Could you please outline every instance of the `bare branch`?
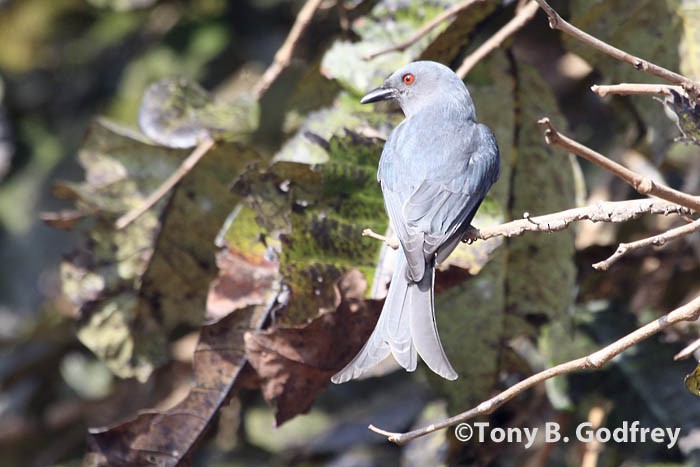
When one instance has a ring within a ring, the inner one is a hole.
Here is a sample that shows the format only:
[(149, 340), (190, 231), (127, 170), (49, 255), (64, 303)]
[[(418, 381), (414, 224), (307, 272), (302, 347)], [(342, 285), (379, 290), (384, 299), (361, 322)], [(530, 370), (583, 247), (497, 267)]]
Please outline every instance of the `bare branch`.
[(145, 200), (139, 205), (125, 214), (118, 218), (115, 224), (116, 229), (123, 229), (149, 209), (172, 189), (199, 161), (215, 144), (214, 139), (208, 138), (197, 146), (189, 156), (185, 159), (174, 173), (167, 179)]
[(619, 223), (635, 219), (644, 214), (657, 214), (668, 215), (672, 214), (687, 215), (692, 211), (687, 208), (661, 199), (648, 198), (644, 199), (610, 202), (599, 202), (595, 204), (583, 207), (571, 209), (551, 214), (532, 217), (529, 213), (525, 213), (523, 219), (511, 221), (497, 226), (481, 229), (475, 232), (475, 238), (483, 240), (499, 236), (512, 237), (521, 235), (526, 232), (553, 232), (563, 230), (568, 227), (571, 223), (586, 220), (594, 222), (608, 222)]
[(372, 230), (368, 228), (363, 230), (362, 235), (368, 237), (376, 239), (384, 242), (390, 247), (396, 251), (399, 247), (399, 243), (397, 239), (393, 238), (389, 238), (383, 235), (376, 233)]
[[(511, 237), (520, 236), (527, 232), (545, 232), (550, 233), (566, 229), (571, 223), (587, 220), (593, 222), (621, 223), (635, 219), (645, 214), (689, 216), (692, 212), (690, 209), (662, 199), (646, 198), (642, 199), (611, 202), (599, 202), (595, 204), (539, 216), (532, 216), (528, 213), (524, 213), (522, 219), (512, 221), (495, 226), (481, 229), (470, 229), (466, 241), (485, 240), (498, 236)], [(376, 233), (370, 229), (364, 229), (362, 235), (382, 241), (392, 248), (397, 249), (400, 243), (394, 238), (390, 238)], [(673, 237), (659, 241), (661, 242), (676, 238), (676, 232), (670, 231), (663, 235), (669, 234)], [(689, 224), (678, 229), (688, 229)], [(694, 230), (700, 229), (700, 224)]]
[(465, 0), (444, 11), (428, 22), (406, 40), (394, 46), (367, 55), (362, 58), (365, 60), (371, 60), (381, 55), (392, 52), (400, 52), (405, 50), (431, 31), (441, 23), (459, 12), (468, 8), (477, 3), (483, 2), (486, 0)]
[(684, 89), (680, 86), (665, 85), (657, 84), (631, 83), (619, 83), (621, 84), (609, 85), (595, 85), (591, 86), (591, 90), (602, 98), (609, 94), (626, 95), (648, 94), (655, 95), (671, 95), (671, 89), (679, 93), (684, 93)]
[[(598, 466), (598, 461), (600, 453), (604, 446), (602, 442), (597, 439), (586, 441), (584, 445), (584, 450), (581, 461), (581, 467), (594, 467)], [(600, 404), (597, 404), (589, 410), (588, 420), (593, 430), (598, 430), (603, 424), (609, 409)]]
[(293, 25), (285, 41), (276, 53), (272, 63), (266, 70), (258, 82), (253, 90), (253, 95), (258, 99), (263, 95), (283, 70), (287, 68), (291, 62), (292, 56), (295, 48), (302, 34), (307, 28), (321, 4), (324, 0), (308, 0), (299, 12)]
[(545, 12), (549, 18), (549, 25), (552, 29), (556, 29), (572, 36), (581, 42), (610, 56), (620, 61), (630, 64), (637, 70), (658, 77), (674, 84), (681, 85), (696, 97), (700, 92), (700, 83), (689, 79), (679, 74), (632, 55), (605, 42), (577, 28), (561, 18), (561, 16), (544, 0), (535, 0)]
[(533, 18), (538, 9), (537, 3), (533, 0), (524, 5), (511, 20), (468, 56), (467, 56), (455, 73), (463, 79), (471, 69), (482, 59), (498, 47), (509, 37), (519, 30)]
[(609, 171), (629, 184), (641, 194), (655, 196), (689, 208), (696, 211), (700, 211), (700, 198), (696, 197), (655, 182), (651, 178), (645, 177), (623, 166), (558, 132), (553, 126), (548, 118), (543, 118), (537, 122), (546, 128), (544, 133), (547, 144), (558, 146), (575, 154)]
[(673, 358), (674, 361), (685, 359), (691, 356), (696, 350), (700, 349), (700, 338), (698, 338), (675, 355)]
[(369, 429), (387, 437), (389, 441), (402, 445), (413, 439), (482, 415), (490, 413), (520, 393), (552, 377), (577, 371), (592, 369), (599, 369), (613, 358), (629, 348), (643, 341), (664, 329), (683, 321), (694, 321), (700, 317), (700, 295), (690, 302), (641, 327), (599, 350), (587, 356), (576, 359), (542, 371), (531, 376), (473, 408), (449, 418), (419, 429), (404, 433), (395, 433), (382, 430), (370, 425)]
[(633, 242), (627, 243), (620, 243), (614, 254), (605, 260), (591, 265), (598, 270), (607, 270), (624, 255), (632, 251), (652, 245), (658, 247), (663, 245), (668, 242), (691, 234), (700, 230), (700, 220), (696, 220), (690, 223), (667, 231), (661, 234), (650, 237)]

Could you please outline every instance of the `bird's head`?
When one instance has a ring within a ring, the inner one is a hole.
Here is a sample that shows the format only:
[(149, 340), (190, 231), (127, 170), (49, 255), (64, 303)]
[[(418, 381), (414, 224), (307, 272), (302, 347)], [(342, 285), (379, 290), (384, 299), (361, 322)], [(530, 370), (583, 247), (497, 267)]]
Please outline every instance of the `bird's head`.
[(411, 116), (424, 108), (443, 105), (457, 106), (459, 111), (467, 113), (468, 118), (474, 118), (474, 110), (472, 101), (468, 91), (462, 80), (449, 68), (436, 62), (428, 61), (416, 61), (408, 64), (389, 76), (382, 85), (366, 94), (361, 100), (362, 104), (386, 100), (396, 100), (407, 117)]

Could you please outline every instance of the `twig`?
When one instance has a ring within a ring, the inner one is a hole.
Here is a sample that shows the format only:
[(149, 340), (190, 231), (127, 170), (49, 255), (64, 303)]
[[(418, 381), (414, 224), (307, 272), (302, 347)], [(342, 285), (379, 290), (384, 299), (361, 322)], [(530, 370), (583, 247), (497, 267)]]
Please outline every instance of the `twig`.
[[(650, 198), (612, 202), (608, 201), (540, 216), (532, 216), (527, 212), (523, 214), (523, 219), (516, 220), (488, 228), (470, 230), (470, 240), (485, 240), (499, 236), (510, 237), (520, 236), (527, 232), (543, 232), (552, 233), (566, 229), (572, 223), (582, 221), (618, 223), (626, 222), (647, 214), (689, 216), (693, 211), (685, 207), (662, 199)], [(688, 224), (648, 239), (640, 240), (645, 245), (633, 246), (634, 249), (649, 245), (658, 245), (688, 234), (700, 229), (700, 219)], [(376, 233), (369, 229), (365, 229), (361, 234), (384, 242), (393, 249), (397, 249), (399, 245), (397, 241)], [(603, 262), (593, 265), (596, 269)], [(657, 237), (666, 237), (661, 240)]]
[(476, 238), (483, 240), (499, 236), (512, 237), (521, 235), (526, 232), (555, 232), (567, 228), (571, 223), (586, 220), (594, 222), (607, 222), (620, 223), (635, 219), (644, 214), (658, 214), (667, 215), (671, 214), (686, 215), (692, 212), (687, 208), (661, 199), (648, 198), (642, 199), (611, 202), (599, 202), (595, 204), (583, 207), (571, 209), (551, 214), (533, 217), (526, 213), (523, 219), (511, 221), (497, 226), (477, 230)]
[(553, 367), (542, 371), (531, 376), (469, 410), (449, 418), (422, 428), (408, 432), (400, 433), (387, 432), (370, 425), (369, 429), (388, 437), (389, 441), (402, 445), (414, 439), (473, 418), (482, 415), (490, 413), (520, 393), (552, 377), (581, 370), (598, 369), (617, 355), (666, 328), (683, 321), (693, 321), (700, 317), (700, 295), (690, 302), (647, 324), (593, 353), (588, 355)]
[(535, 0), (545, 12), (549, 18), (549, 24), (550, 28), (559, 30), (600, 51), (607, 54), (620, 61), (630, 64), (636, 69), (658, 77), (676, 84), (694, 83), (681, 75), (634, 56), (603, 41), (577, 28), (561, 18), (561, 16), (544, 0)]
[(266, 70), (258, 82), (253, 90), (253, 94), (257, 100), (263, 95), (284, 69), (288, 67), (291, 61), (294, 50), (302, 34), (311, 22), (316, 11), (324, 0), (308, 0), (299, 12), (293, 25), (288, 35), (283, 44), (276, 53), (272, 63)]
[(557, 132), (548, 118), (542, 118), (537, 123), (545, 127), (545, 139), (547, 144), (559, 146), (609, 171), (629, 184), (641, 194), (655, 196), (689, 208), (696, 211), (700, 210), (700, 198), (696, 197), (655, 182), (651, 178), (645, 177), (615, 162), (599, 153)]
[[(588, 441), (584, 444), (584, 451), (581, 462), (581, 467), (597, 467), (600, 453), (604, 448), (604, 444), (596, 438), (592, 440)], [(606, 409), (600, 405), (595, 405), (589, 412), (588, 421), (592, 429), (596, 431), (601, 427), (606, 417)]]
[(620, 61), (630, 64), (636, 69), (645, 73), (658, 77), (674, 84), (681, 85), (696, 97), (700, 92), (700, 83), (689, 79), (679, 74), (632, 55), (605, 42), (577, 28), (561, 18), (561, 16), (544, 0), (535, 0), (545, 12), (549, 18), (549, 24), (550, 28), (559, 30), (570, 35), (585, 44), (615, 58)]
[(679, 93), (683, 93), (684, 91), (682, 87), (678, 86), (655, 84), (633, 83), (619, 83), (621, 84), (609, 85), (595, 85), (591, 86), (591, 90), (602, 98), (609, 94), (626, 95), (648, 94), (657, 95), (671, 95), (670, 90), (674, 90)]
[(700, 349), (700, 338), (698, 338), (675, 355), (673, 358), (674, 361), (685, 359), (691, 356), (696, 350)]
[(667, 242), (683, 237), (700, 230), (700, 219), (687, 224), (667, 231), (661, 234), (628, 243), (620, 243), (615, 253), (605, 260), (591, 265), (598, 270), (607, 270), (624, 255), (632, 251), (652, 245), (658, 247), (663, 245)]
[(486, 0), (466, 0), (455, 5), (441, 13), (425, 24), (417, 31), (406, 40), (394, 46), (372, 53), (368, 54), (363, 57), (364, 60), (371, 60), (381, 55), (395, 51), (400, 52), (405, 50), (431, 31), (442, 22), (461, 11), (466, 9), (477, 3), (482, 2)]
[(115, 226), (118, 229), (123, 229), (149, 209), (172, 189), (199, 161), (215, 144), (214, 139), (208, 138), (199, 144), (193, 151), (181, 164), (175, 172), (167, 179), (145, 200), (139, 205), (117, 219)]
[(395, 239), (391, 239), (385, 236), (376, 233), (368, 228), (363, 230), (362, 235), (368, 237), (376, 239), (384, 242), (390, 247), (396, 251), (399, 247), (399, 242)]
[(471, 69), (483, 58), (497, 48), (509, 37), (530, 21), (534, 16), (538, 9), (537, 3), (532, 0), (520, 9), (512, 19), (467, 57), (465, 59), (455, 73), (463, 79)]
[(384, 141), (386, 141), (388, 138), (387, 134), (370, 126), (367, 124), (363, 124), (353, 130), (354, 132), (363, 137), (369, 139), (378, 139)]

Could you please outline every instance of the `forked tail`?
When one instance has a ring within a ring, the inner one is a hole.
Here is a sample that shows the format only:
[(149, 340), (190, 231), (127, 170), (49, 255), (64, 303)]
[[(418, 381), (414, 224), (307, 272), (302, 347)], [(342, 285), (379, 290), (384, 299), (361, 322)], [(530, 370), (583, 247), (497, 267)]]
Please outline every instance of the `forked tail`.
[(449, 380), (455, 380), (458, 376), (447, 359), (439, 338), (434, 311), (434, 295), (433, 291), (434, 267), (426, 267), (425, 275), (420, 282), (408, 282), (406, 267), (406, 260), (402, 251), (400, 251), (385, 303), (376, 326), (367, 342), (355, 358), (331, 379), (336, 384), (346, 382), (357, 377), (386, 358), (391, 353), (399, 364), (408, 371), (416, 370), (418, 354), (432, 371)]

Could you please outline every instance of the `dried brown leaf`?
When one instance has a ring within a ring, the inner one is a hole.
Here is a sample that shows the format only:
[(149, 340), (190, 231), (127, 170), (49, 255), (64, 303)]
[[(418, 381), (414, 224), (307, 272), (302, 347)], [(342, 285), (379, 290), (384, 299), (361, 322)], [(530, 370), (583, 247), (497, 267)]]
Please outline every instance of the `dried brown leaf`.
[(89, 443), (91, 451), (86, 457), (84, 465), (95, 466), (151, 465), (167, 466), (186, 465), (188, 457), (221, 406), (228, 398), (233, 387), (240, 382), (246, 360), (243, 343), (243, 334), (250, 329), (259, 328), (266, 315), (261, 307), (248, 307), (236, 311), (215, 323), (203, 326), (194, 356), (195, 385), (184, 399), (171, 409), (162, 411), (149, 410), (141, 413), (129, 421), (108, 427), (90, 429)]
[(339, 370), (357, 353), (367, 340), (375, 325), (381, 310), (381, 301), (362, 300), (367, 285), (362, 274), (356, 270), (350, 270), (337, 281), (336, 288), (341, 299), (339, 306), (334, 312), (324, 313), (303, 327), (273, 328), (262, 331), (245, 333), (245, 342), (249, 360), (259, 377), (264, 398), (276, 407), (276, 422), (278, 426), (297, 415), (308, 411), (314, 399), (328, 384), (332, 375)]
[(42, 221), (55, 228), (65, 230), (70, 230), (82, 219), (87, 215), (77, 210), (61, 210), (63, 211), (51, 212), (43, 212), (38, 215)]
[(228, 249), (217, 252), (216, 260), (219, 271), (218, 277), (210, 287), (207, 302), (207, 319), (218, 319), (236, 310), (247, 306), (263, 304), (273, 284), (278, 278), (278, 264), (261, 258), (255, 263)]

